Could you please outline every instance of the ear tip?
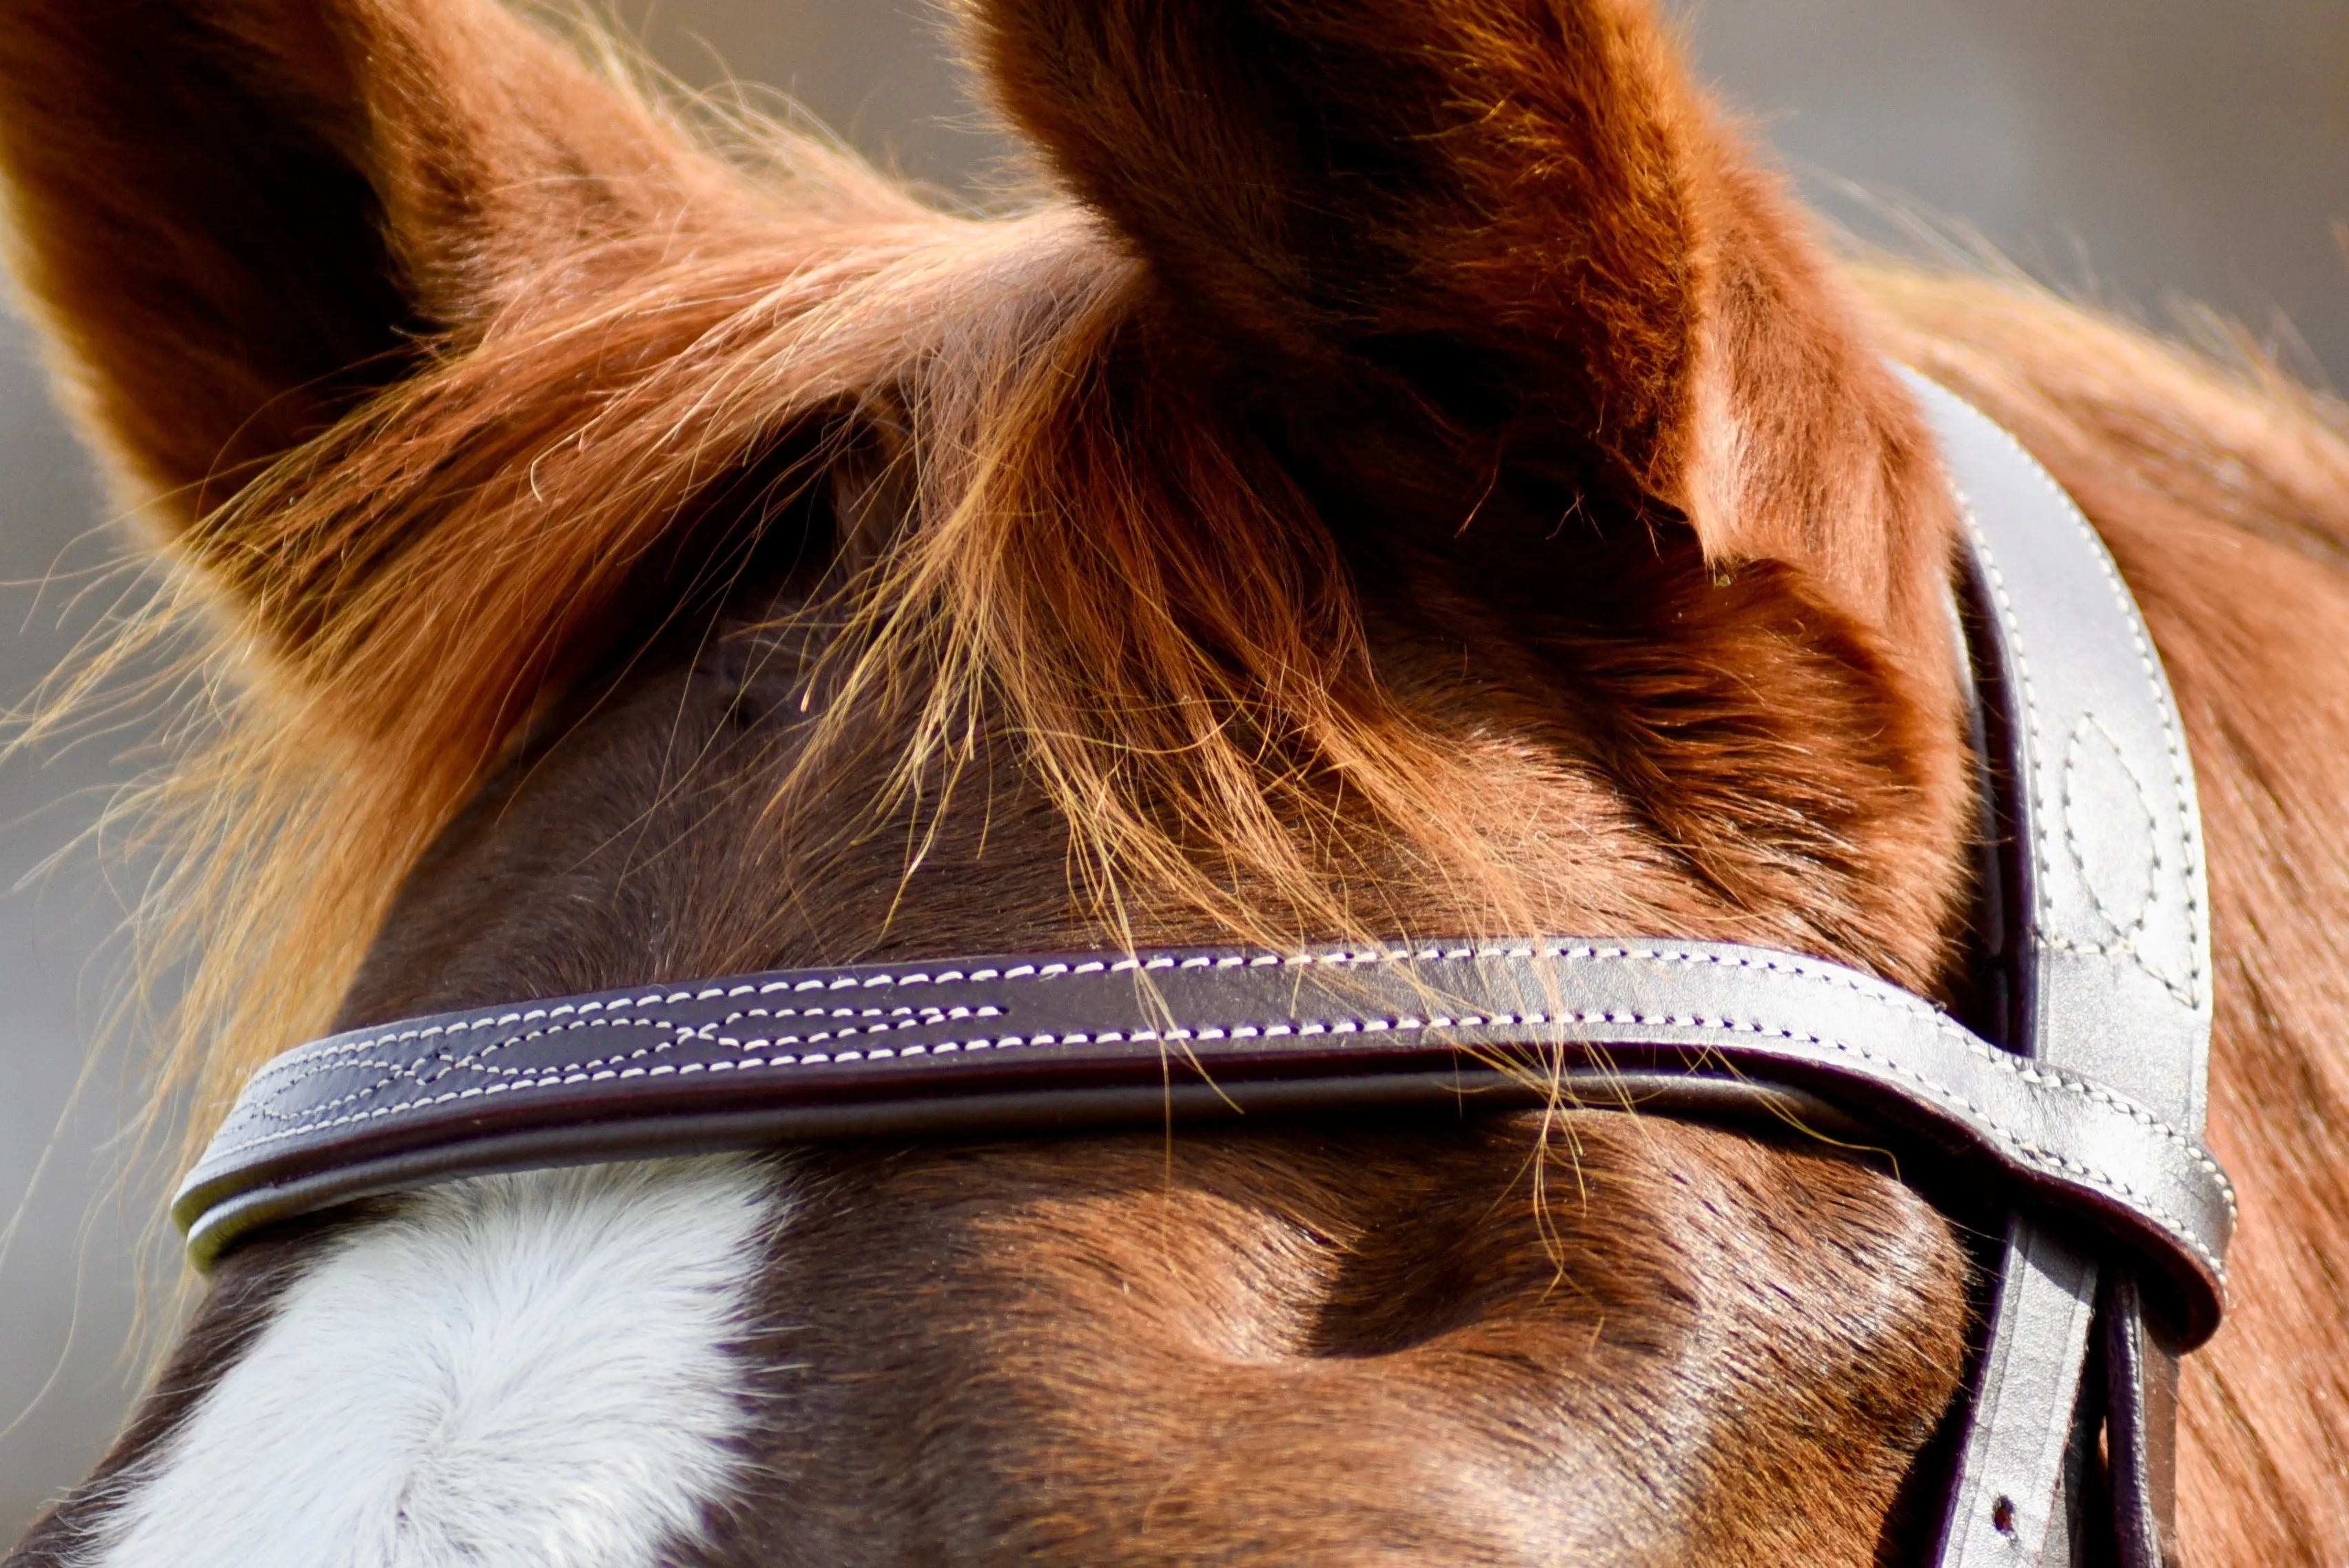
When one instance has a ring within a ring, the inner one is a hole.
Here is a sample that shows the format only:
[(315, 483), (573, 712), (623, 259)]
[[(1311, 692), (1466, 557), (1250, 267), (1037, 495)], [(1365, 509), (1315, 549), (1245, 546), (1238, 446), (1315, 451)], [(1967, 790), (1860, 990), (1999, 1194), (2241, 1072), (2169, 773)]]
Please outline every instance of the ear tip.
[(403, 376), (417, 332), (480, 316), (491, 293), (560, 250), (732, 199), (731, 178), (543, 28), (491, 0), (155, 0), (102, 6), (88, 0), (12, 0), (0, 31), (0, 160), (13, 191), (15, 269), (75, 367), (98, 438), (163, 493), (217, 493), (222, 467), (274, 455), (326, 426), (351, 399)]

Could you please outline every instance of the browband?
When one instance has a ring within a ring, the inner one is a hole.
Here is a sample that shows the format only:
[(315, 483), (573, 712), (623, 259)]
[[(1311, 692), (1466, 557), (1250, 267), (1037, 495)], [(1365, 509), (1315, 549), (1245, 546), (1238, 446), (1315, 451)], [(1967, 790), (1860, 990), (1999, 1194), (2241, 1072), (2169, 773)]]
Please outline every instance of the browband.
[(853, 1134), (1018, 1131), (1312, 1103), (1448, 1101), (1673, 1107), (1792, 1088), (1867, 1127), (1894, 1126), (1995, 1167), (2028, 1198), (2124, 1233), (2173, 1287), (2197, 1341), (2217, 1326), (2234, 1199), (2219, 1167), (2193, 1139), (2125, 1096), (1991, 1046), (1925, 1002), (1851, 969), (1764, 950), (1700, 943), (1543, 943), (1368, 952), (1170, 951), (782, 972), (447, 1015), (339, 1036), (280, 1056), (257, 1075), (182, 1191), (175, 1212), (200, 1259), (212, 1256), (255, 1224), (435, 1179), (481, 1171)]
[[(1982, 795), (1973, 998), (1963, 1025), (1918, 997), (1838, 965), (1766, 950), (1656, 938), (1527, 941), (1280, 952), (1233, 949), (1033, 956), (792, 971), (502, 1006), (353, 1031), (283, 1054), (253, 1078), (173, 1203), (200, 1269), (256, 1226), (460, 1175), (832, 1137), (952, 1133), (979, 1137), (1353, 1106), (1584, 1106), (1769, 1121), (1899, 1153), (1927, 1143), (1988, 1184), (2008, 1216), (1949, 1475), (1935, 1568), (2116, 1561), (2122, 1568), (2160, 1568), (2169, 1552), (2177, 1357), (2218, 1327), (2236, 1201), (2203, 1141), (2211, 1007), (2208, 899), (2193, 775), (2173, 697), (2137, 606), (2098, 538), (2054, 480), (2004, 432), (1946, 390), (1904, 371), (1940, 437), (1966, 521), (1961, 588)], [(2096, 1553), (2089, 1506), (2102, 1490), (2114, 1555)]]

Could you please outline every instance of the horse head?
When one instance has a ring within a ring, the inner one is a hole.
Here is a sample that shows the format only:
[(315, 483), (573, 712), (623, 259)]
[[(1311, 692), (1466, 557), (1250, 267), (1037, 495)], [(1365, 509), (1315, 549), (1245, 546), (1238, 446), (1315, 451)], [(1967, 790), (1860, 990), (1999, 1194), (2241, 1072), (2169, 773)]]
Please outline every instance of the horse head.
[[(986, 218), (942, 212), (810, 138), (690, 126), (487, 0), (9, 0), (0, 29), (0, 132), (24, 278), (88, 428), (230, 671), (190, 785), (206, 941), (181, 1059), (209, 1125), (254, 1066), (303, 1036), (452, 1008), (755, 969), (1005, 951), (1629, 931), (1796, 950), (1945, 999), (1962, 984), (1975, 804), (1949, 597), (1957, 508), (1880, 325), (1636, 0), (966, 0), (957, 19), (992, 99), (1036, 154), (1034, 198)], [(233, 1252), (123, 1446), (12, 1562), (161, 1563), (1878, 1562), (1916, 1552), (1937, 1522), (1914, 1486), (1960, 1387), (1982, 1281), (1961, 1227), (1881, 1157), (1814, 1139), (1564, 1108), (1476, 1119), (1343, 1115), (1014, 1142), (885, 1140), (465, 1181), (271, 1234)]]

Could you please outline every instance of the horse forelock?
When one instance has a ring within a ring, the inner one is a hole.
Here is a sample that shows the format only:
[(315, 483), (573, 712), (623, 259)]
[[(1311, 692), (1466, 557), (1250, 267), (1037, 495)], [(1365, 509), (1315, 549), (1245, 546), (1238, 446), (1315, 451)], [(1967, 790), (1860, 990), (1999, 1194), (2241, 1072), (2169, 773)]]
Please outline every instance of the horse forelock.
[[(233, 653), (212, 727), (150, 797), (180, 868), (162, 903), (181, 929), (202, 928), (203, 957), (184, 1006), (183, 1060), (214, 1105), (271, 1049), (323, 1022), (408, 868), (567, 683), (598, 665), (625, 664), (686, 598), (719, 596), (766, 528), (874, 427), (900, 432), (908, 420), (958, 420), (937, 460), (893, 456), (935, 491), (961, 480), (959, 458), (1003, 439), (985, 428), (1014, 372), (1113, 290), (1120, 263), (1065, 212), (980, 225), (898, 203), (821, 222), (738, 226), (678, 254), (667, 241), (612, 243), (548, 259), (543, 289), (518, 279), (505, 309), (427, 346), (422, 368), (270, 466), (175, 547), (181, 571), (169, 612), (196, 621), (205, 648)], [(721, 511), (709, 558), (685, 558), (680, 542)], [(222, 614), (223, 585), (243, 601)]]

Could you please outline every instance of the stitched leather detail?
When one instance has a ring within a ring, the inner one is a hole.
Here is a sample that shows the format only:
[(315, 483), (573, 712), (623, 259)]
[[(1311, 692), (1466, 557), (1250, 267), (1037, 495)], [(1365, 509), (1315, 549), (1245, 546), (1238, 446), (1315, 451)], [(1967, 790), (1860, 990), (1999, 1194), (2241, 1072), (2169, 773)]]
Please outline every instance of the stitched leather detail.
[[(874, 968), (776, 978), (758, 977), (707, 983), (696, 988), (571, 999), (542, 1007), (519, 1007), (491, 1015), (399, 1026), (382, 1035), (357, 1031), (284, 1052), (264, 1067), (255, 1082), (314, 1058), (460, 1031), (628, 1009), (746, 996), (926, 986), (974, 986), (981, 984), (1157, 972), (1411, 964), (1420, 965), (1504, 959), (1611, 957), (1750, 967), (1802, 976), (1860, 992), (1878, 984), (1854, 971), (1764, 949), (1522, 944), (1292, 953), (1193, 953), (1039, 960), (904, 970)], [(1918, 1016), (1941, 1016), (1921, 999), (1896, 991), (1889, 995)]]
[[(2146, 634), (2142, 617), (2103, 543), (2070, 498), (2009, 431), (1983, 420), (1983, 434), (2010, 449), (2016, 471), (2042, 491), (2047, 506), (2082, 537), (2127, 631), (2144, 687), (2143, 710), (2156, 717), (2168, 774), (2170, 827), (2158, 825), (2150, 841), (2152, 868), (2167, 887), (2157, 884), (2155, 900), (2166, 890), (2179, 899), (2186, 924), (2197, 932), (2207, 925), (2196, 832), (2199, 820), (2190, 759), (2178, 725), (2168, 684)], [(1957, 486), (1961, 517), (2000, 614), (2021, 701), (2033, 769), (2055, 766), (2034, 681), (2023, 618), (2018, 614), (1993, 544), (1961, 480)], [(2191, 941), (2186, 944), (2184, 983), (2165, 973), (2127, 934), (2144, 921), (2119, 927), (2121, 938), (2111, 944), (2081, 941), (2050, 908), (2052, 878), (2043, 874), (2039, 885), (2041, 939), (2051, 945), (2092, 955), (2122, 954), (2168, 990), (2182, 1006), (2194, 1010), (2209, 1006), (2204, 944)], [(2062, 798), (2034, 779), (2028, 785), (2044, 808), (2034, 813), (2033, 851), (2044, 873), (2053, 871), (2051, 851), (2060, 833), (2070, 859), (2080, 858), (2069, 832), (2073, 817), (2067, 810), (2043, 809)], [(2082, 714), (2081, 723), (2102, 728), (2092, 708)], [(2126, 769), (2127, 758), (2116, 745), (2116, 754)]]
[[(1861, 974), (1752, 949), (1526, 944), (1516, 946), (1307, 954), (1228, 954), (1055, 962), (931, 973), (924, 970), (758, 981), (524, 1009), (323, 1044), (282, 1057), (255, 1078), (253, 1089), (279, 1094), (332, 1068), (378, 1068), (385, 1075), (370, 1085), (294, 1113), (280, 1111), (267, 1096), (249, 1094), (238, 1111), (284, 1125), (283, 1130), (214, 1142), (203, 1162), (231, 1159), (271, 1141), (348, 1124), (360, 1115), (323, 1116), (406, 1079), (425, 1087), (456, 1071), (502, 1075), (505, 1079), (360, 1113), (370, 1118), (412, 1114), (425, 1107), (522, 1088), (764, 1067), (784, 1068), (1047, 1046), (1161, 1043), (1189, 1044), (1495, 1027), (1625, 1025), (1768, 1035), (1853, 1054), (1989, 1120), (1990, 1112), (1865, 1047), (1786, 1028), (1695, 1015), (1586, 1012), (1252, 1020), (1222, 1026), (1115, 1029), (966, 1037), (897, 1047), (868, 1047), (703, 1063), (643, 1065), (681, 1040), (701, 1040), (748, 1052), (910, 1030), (946, 1022), (1004, 1016), (1009, 1009), (995, 1006), (878, 1009), (749, 1009), (729, 1015), (717, 1025), (688, 1026), (647, 1015), (613, 1019), (611, 1012), (748, 995), (922, 985), (963, 986), (1128, 972), (1408, 964), (1420, 970), (1496, 959), (1593, 964), (1634, 961), (1754, 969), (1836, 987), (1864, 1005), (1930, 1023), (1941, 1035), (1995, 1071), (2085, 1097), (2158, 1133), (2213, 1180), (2231, 1219), (2239, 1216), (2238, 1198), (2222, 1170), (2200, 1145), (2147, 1110), (2091, 1080), (1992, 1047), (1918, 998), (1880, 986)], [(512, 1046), (585, 1027), (666, 1027), (668, 1039), (626, 1054), (600, 1056), (526, 1071), (490, 1065), (489, 1057)], [(336, 1058), (384, 1046), (544, 1020), (541, 1026), (508, 1035), (459, 1058), (433, 1054), (410, 1060), (354, 1061)], [(760, 1014), (860, 1019), (811, 1034), (743, 1038), (714, 1031)], [(2127, 1193), (2126, 1182), (2015, 1138), (2013, 1149)], [(2206, 1250), (2203, 1256), (2224, 1277), (2220, 1259)]]
[(718, 1112), (746, 1119), (747, 1136), (787, 1137), (807, 1107), (845, 1095), (881, 1112), (1049, 1075), (1161, 1083), (1171, 1054), (1218, 1085), (1285, 1075), (1395, 1075), (1533, 1052), (1541, 1074), (1557, 1067), (1574, 1091), (1602, 1094), (1613, 1062), (1823, 1085), (1859, 1084), (2018, 1174), (2079, 1195), (2104, 1215), (2131, 1215), (2152, 1246), (2186, 1259), (2215, 1314), (2235, 1197), (2208, 1152), (2155, 1113), (2084, 1076), (1996, 1050), (1919, 998), (1839, 965), (1761, 950), (1689, 943), (1553, 941), (1365, 951), (1154, 953), (773, 975), (502, 1008), (363, 1031), (291, 1052), (258, 1075), (184, 1190), (182, 1218), (200, 1225), (207, 1210), (254, 1186), (317, 1177), (316, 1166), (352, 1150), (442, 1146), (593, 1123), (625, 1142), (626, 1124)]
[[(427, 1085), (457, 1070), (503, 1072), (503, 1080), (322, 1119), (314, 1111), (291, 1116), (257, 1105), (254, 1115), (293, 1125), (210, 1150), (206, 1161), (233, 1159), (269, 1143), (376, 1119), (416, 1115), (460, 1101), (504, 1093), (634, 1078), (831, 1064), (1045, 1047), (1159, 1042), (1190, 1044), (1347, 1035), (1410, 1034), (1460, 1028), (1631, 1026), (1764, 1036), (1845, 1053), (1912, 1084), (1920, 1092), (1981, 1119), (2009, 1152), (2044, 1170), (2088, 1183), (2157, 1220), (2224, 1283), (2224, 1258), (2194, 1233), (2193, 1224), (2163, 1207), (2158, 1199), (2104, 1170), (2029, 1141), (1984, 1107), (1881, 1054), (1847, 1041), (1727, 1019), (1612, 1011), (1435, 1017), (1357, 1018), (1210, 1027), (969, 1037), (922, 1045), (643, 1066), (643, 1059), (699, 1032), (674, 1032), (662, 1044), (621, 1056), (561, 1064), (533, 1075), (485, 1066), (480, 1057), (440, 1060), (440, 1071), (427, 1073), (426, 1064), (381, 1063), (388, 1074), (369, 1089), (335, 1099), (318, 1109), (340, 1107), (404, 1078)], [(2174, 1144), (2216, 1183), (2231, 1222), (2240, 1212), (2231, 1183), (2208, 1152), (2152, 1114), (2096, 1085), (1999, 1052), (1952, 1028), (1965, 1048), (1993, 1068), (2033, 1084), (2086, 1097), (2127, 1117)], [(716, 1043), (750, 1051), (802, 1041), (789, 1037), (742, 1041), (721, 1037)], [(543, 1029), (509, 1037), (486, 1048), (482, 1054), (554, 1032)], [(910, 1026), (911, 1022), (836, 1031), (835, 1038)], [(661, 1026), (657, 1019), (638, 1019), (640, 1026)], [(597, 1026), (582, 1021), (561, 1028)]]
[[(2162, 870), (2158, 825), (2144, 785), (2112, 737), (2092, 713), (2083, 714), (2067, 738), (2062, 766), (2061, 815), (2064, 850), (2095, 908), (2135, 957), (2134, 937), (2146, 927), (2159, 891), (2157, 881)], [(2133, 865), (2100, 867), (2093, 862), (2080, 825), (2090, 812), (2123, 810), (2133, 806), (2132, 836), (2152, 846), (2152, 853)], [(2144, 875), (2142, 887), (2115, 887), (2114, 878)], [(2192, 1006), (2192, 996), (2163, 980), (2182, 1004)], [(2116, 774), (2126, 789), (2112, 788)]]
[[(2192, 771), (2176, 705), (2133, 597), (2088, 521), (2013, 438), (1948, 392), (1909, 373), (1957, 478), (1974, 599), (1985, 634), (1972, 642), (1982, 685), (1997, 700), (1992, 770), (2004, 783), (2004, 824), (2016, 837), (1997, 858), (1998, 881), (2021, 895), (2019, 940), (1992, 955), (2002, 993), (2020, 1006), (2004, 1018), (2008, 1044), (2042, 1065), (2083, 1076), (2142, 1104), (2195, 1138), (2205, 1117), (2211, 1001), (2207, 892)], [(2147, 1469), (2172, 1423), (2153, 1410), (2144, 1368), (2162, 1364), (2158, 1354), (2081, 1393), (2093, 1319), (2137, 1307), (2128, 1262), (2048, 1227), (2044, 1213), (2022, 1208), (2011, 1214), (1979, 1361), (1981, 1379), (1961, 1432), (1935, 1568), (2002, 1568), (2018, 1562), (2078, 1562), (2092, 1544), (2058, 1522), (2075, 1520), (2096, 1421), (2137, 1438), (2111, 1449), (2115, 1499), (2167, 1497)], [(2115, 1519), (2125, 1558), (2145, 1522)]]

